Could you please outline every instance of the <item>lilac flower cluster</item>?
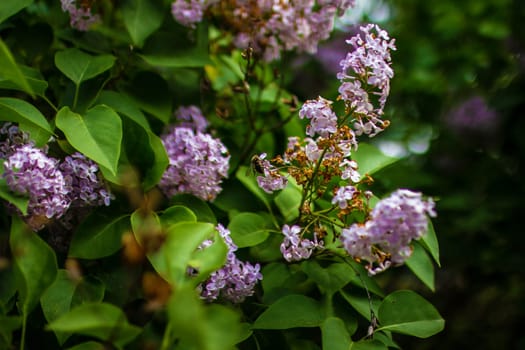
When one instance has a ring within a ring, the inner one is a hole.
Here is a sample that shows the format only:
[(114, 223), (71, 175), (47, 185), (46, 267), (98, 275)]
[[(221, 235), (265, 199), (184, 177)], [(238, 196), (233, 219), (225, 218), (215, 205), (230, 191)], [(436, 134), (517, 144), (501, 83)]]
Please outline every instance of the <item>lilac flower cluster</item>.
[(87, 159), (79, 153), (69, 156), (62, 162), (47, 155), (47, 148), (41, 149), (36, 148), (26, 133), (20, 131), (16, 125), (6, 123), (0, 130), (0, 136), (6, 137), (0, 144), (0, 158), (5, 159), (3, 177), (11, 191), (29, 198), (27, 214), (23, 218), (33, 230), (37, 231), (41, 229), (53, 219), (68, 220), (66, 216), (74, 209), (105, 205), (107, 206), (112, 198), (103, 181), (98, 178), (98, 166), (92, 161)]
[(403, 189), (399, 189), (383, 200), (379, 201), (371, 213), (371, 218), (363, 224), (354, 224), (348, 228), (342, 230), (341, 237), (344, 247), (349, 254), (355, 258), (369, 261), (367, 268), (370, 274), (375, 274), (384, 270), (392, 264), (401, 264), (410, 257), (412, 250), (410, 245), (411, 241), (421, 238), (428, 231), (428, 223), (427, 216), (435, 217), (434, 203), (431, 199), (423, 200), (421, 193)]
[(314, 233), (314, 241), (301, 237), (302, 228), (297, 225), (290, 226), (288, 225), (283, 225), (282, 231), (284, 238), (280, 246), (280, 250), (285, 260), (289, 262), (304, 260), (309, 258), (315, 249), (322, 249), (324, 244), (322, 240), (318, 241), (317, 237)]
[[(390, 80), (394, 74), (391, 65), (390, 50), (395, 50), (395, 39), (390, 39), (388, 33), (376, 25), (370, 24), (360, 28), (364, 38), (359, 33), (346, 42), (353, 46), (354, 50), (348, 53), (345, 59), (340, 62), (342, 69), (337, 76), (341, 83), (339, 90), (340, 97), (353, 111), (357, 115), (357, 120), (354, 126), (357, 135), (366, 134), (373, 136), (384, 129), (386, 122), (380, 119), (390, 90)], [(373, 99), (377, 99), (378, 106), (374, 106)], [(369, 95), (370, 90), (373, 96)]]
[(70, 23), (71, 27), (76, 29), (80, 31), (87, 31), (90, 27), (96, 23), (100, 22), (100, 16), (97, 14), (92, 14), (91, 7), (86, 7), (82, 5), (79, 7), (77, 7), (76, 0), (61, 0), (62, 11), (69, 13), (70, 17)]
[(354, 0), (312, 0), (304, 1), (260, 0), (253, 1), (235, 0), (227, 2), (208, 0), (176, 0), (172, 5), (172, 14), (179, 23), (189, 27), (194, 27), (196, 23), (202, 21), (203, 13), (207, 10), (222, 22), (226, 24), (227, 29), (232, 31), (234, 35), (234, 44), (241, 49), (252, 48), (268, 62), (279, 58), (283, 50), (287, 51), (295, 49), (311, 53), (316, 52), (319, 41), (327, 39), (333, 29), (335, 16), (340, 16), (349, 8), (354, 6)]
[(7, 158), (4, 164), (4, 177), (9, 188), (15, 193), (29, 197), (27, 215), (24, 219), (35, 231), (40, 230), (52, 218), (60, 218), (66, 211), (70, 205), (66, 183), (63, 175), (59, 168), (59, 161), (49, 157), (42, 151), (28, 144), (21, 146)]
[(262, 169), (262, 176), (257, 176), (257, 182), (260, 188), (262, 188), (265, 192), (270, 193), (282, 189), (287, 185), (288, 181), (285, 176), (279, 173), (278, 169), (271, 164), (266, 158), (266, 153), (256, 156), (257, 159), (253, 161), (257, 162), (256, 166)]
[(180, 193), (190, 193), (204, 200), (213, 200), (223, 190), (220, 186), (223, 178), (227, 177), (230, 156), (227, 149), (221, 141), (202, 131), (205, 120), (200, 110), (191, 107), (187, 109), (178, 109), (177, 117), (183, 121), (183, 125), (173, 126), (161, 137), (169, 158), (169, 165), (159, 183), (159, 187), (167, 197), (171, 197)]
[(246, 297), (253, 295), (255, 286), (262, 278), (259, 264), (252, 265), (251, 263), (238, 260), (234, 252), (239, 248), (233, 242), (230, 235), (230, 231), (219, 224), (216, 228), (224, 240), (228, 247), (227, 259), (225, 265), (220, 269), (212, 274), (201, 286), (201, 297), (209, 301), (213, 301), (221, 298), (234, 303), (240, 303), (244, 301)]
[(100, 206), (104, 205), (109, 206), (112, 197), (103, 182), (101, 182), (97, 175), (99, 171), (98, 165), (78, 152), (66, 157), (59, 167), (64, 177), (68, 194), (67, 195), (72, 207)]

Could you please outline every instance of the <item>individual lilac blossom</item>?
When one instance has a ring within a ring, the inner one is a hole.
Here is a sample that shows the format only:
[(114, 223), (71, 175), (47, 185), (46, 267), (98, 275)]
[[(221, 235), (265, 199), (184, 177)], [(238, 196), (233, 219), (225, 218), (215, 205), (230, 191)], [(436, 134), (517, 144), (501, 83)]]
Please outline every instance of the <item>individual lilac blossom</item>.
[(359, 182), (359, 181), (361, 177), (360, 173), (357, 171), (358, 167), (358, 166), (357, 162), (348, 159), (344, 159), (340, 164), (341, 172), (341, 179), (345, 180), (349, 179), (355, 183)]
[(96, 163), (78, 152), (66, 157), (64, 161), (60, 164), (59, 169), (61, 170), (65, 180), (69, 199), (72, 207), (100, 206), (104, 205), (109, 207), (111, 196), (105, 185), (98, 176), (99, 169)]
[(208, 4), (206, 0), (176, 0), (172, 3), (171, 10), (173, 16), (176, 21), (183, 25), (191, 28), (195, 28), (196, 23), (198, 23), (202, 20), (204, 12)]
[(346, 209), (348, 206), (348, 202), (351, 201), (358, 192), (357, 188), (353, 186), (343, 186), (338, 189), (336, 193), (332, 199), (332, 204), (336, 204), (338, 205), (340, 209)]
[[(360, 27), (362, 33), (356, 35), (346, 42), (354, 48), (340, 63), (342, 69), (337, 76), (341, 83), (339, 90), (340, 97), (357, 115), (357, 121), (354, 126), (357, 135), (366, 134), (373, 136), (385, 128), (387, 124), (380, 119), (390, 90), (390, 81), (394, 74), (391, 64), (390, 51), (396, 49), (394, 39), (390, 39), (388, 33), (375, 24)], [(370, 94), (374, 95), (378, 105), (374, 106)]]
[(263, 176), (257, 176), (257, 182), (259, 187), (268, 193), (272, 193), (275, 191), (285, 188), (288, 182), (285, 176), (279, 173), (278, 169), (273, 166), (266, 158), (266, 153), (257, 156), (258, 166), (262, 168), (262, 172)]
[(226, 244), (228, 248), (228, 252), (225, 265), (220, 269), (211, 274), (209, 278), (200, 286), (201, 292), (201, 297), (209, 301), (213, 301), (222, 298), (234, 303), (240, 303), (244, 301), (246, 297), (253, 295), (255, 286), (262, 278), (259, 264), (252, 265), (251, 263), (239, 260), (234, 253), (237, 249), (237, 247), (232, 240), (230, 235), (230, 231), (219, 224), (216, 228), (219, 233)]
[(324, 242), (322, 241), (318, 241), (315, 235), (313, 241), (300, 236), (302, 229), (300, 226), (296, 225), (291, 226), (287, 225), (283, 225), (282, 231), (284, 238), (280, 246), (280, 250), (285, 260), (289, 262), (304, 260), (309, 258), (315, 249), (322, 249)]
[(223, 178), (227, 177), (230, 157), (226, 148), (219, 139), (214, 138), (209, 134), (193, 130), (189, 128), (176, 126), (171, 128), (168, 132), (161, 137), (169, 159), (169, 164), (159, 183), (159, 187), (166, 196), (171, 197), (180, 193), (187, 193), (192, 194), (204, 200), (213, 200), (222, 190), (221, 185)]
[(37, 231), (43, 228), (48, 221), (53, 218), (59, 218), (64, 214), (71, 204), (68, 194), (68, 189), (64, 178), (59, 168), (58, 160), (47, 156), (45, 153), (29, 144), (20, 146), (12, 155), (10, 155), (4, 163), (4, 173), (3, 175), (10, 190), (18, 194), (29, 197), (27, 213), (24, 219), (33, 230)]
[(364, 224), (353, 224), (350, 228), (342, 230), (341, 239), (345, 248), (349, 254), (355, 258), (366, 260), (369, 262), (368, 268), (370, 273), (374, 274), (388, 268), (389, 264), (401, 264), (410, 257), (412, 250), (410, 245), (411, 241), (420, 239), (428, 230), (428, 216), (436, 216), (433, 199), (423, 200), (421, 193), (401, 189), (396, 191), (386, 198), (378, 202), (370, 214), (370, 219)]
[(192, 105), (190, 106), (182, 106), (177, 109), (175, 113), (175, 117), (179, 122), (179, 126), (187, 127), (199, 132), (204, 132), (208, 126), (208, 122), (204, 116), (201, 110), (196, 106)]
[(310, 123), (307, 127), (306, 134), (313, 137), (316, 134), (326, 138), (337, 131), (337, 117), (331, 107), (332, 102), (321, 97), (319, 97), (315, 100), (309, 100), (304, 103), (299, 112), (299, 116), (301, 119), (306, 118), (310, 120)]
[(92, 14), (91, 7), (86, 7), (82, 5), (78, 7), (75, 0), (61, 0), (61, 6), (63, 11), (69, 13), (70, 17), (70, 23), (71, 27), (76, 29), (80, 31), (87, 31), (90, 27), (96, 23), (100, 22), (100, 16), (97, 14)]

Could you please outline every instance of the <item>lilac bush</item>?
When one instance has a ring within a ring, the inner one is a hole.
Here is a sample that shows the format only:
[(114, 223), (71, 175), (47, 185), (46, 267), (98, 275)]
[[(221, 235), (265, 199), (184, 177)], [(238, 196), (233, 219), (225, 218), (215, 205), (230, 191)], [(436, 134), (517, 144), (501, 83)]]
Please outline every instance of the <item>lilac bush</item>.
[[(349, 52), (339, 60), (338, 74), (332, 78), (340, 86), (319, 96), (297, 97), (290, 75), (301, 66), (288, 67), (295, 54), (314, 54), (320, 42), (332, 35), (337, 19), (353, 8), (353, 0), (228, 0), (122, 1), (76, 0), (19, 2), (8, 0), (0, 8), (0, 117), (5, 123), (0, 129), (0, 197), (5, 204), (0, 241), (0, 283), (0, 324), (0, 348), (72, 349), (92, 347), (225, 350), (236, 348), (359, 348), (372, 347), (383, 350), (396, 346), (393, 332), (427, 338), (444, 328), (440, 314), (424, 299), (412, 291), (398, 291), (385, 295), (372, 278), (377, 273), (405, 263), (428, 288), (435, 288), (429, 266), (439, 262), (439, 251), (429, 218), (436, 215), (434, 201), (413, 190), (371, 189), (376, 172), (395, 161), (361, 138), (362, 134), (373, 136), (390, 126), (384, 115), (393, 72), (390, 53), (397, 48), (387, 31), (374, 24), (365, 25), (347, 42)], [(400, 312), (408, 318), (406, 327), (396, 328)]]

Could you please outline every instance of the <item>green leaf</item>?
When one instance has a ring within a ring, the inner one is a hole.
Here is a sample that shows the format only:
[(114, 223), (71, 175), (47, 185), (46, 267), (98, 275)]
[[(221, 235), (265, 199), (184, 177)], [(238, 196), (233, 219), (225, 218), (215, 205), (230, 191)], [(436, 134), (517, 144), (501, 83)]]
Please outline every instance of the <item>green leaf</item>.
[(314, 280), (320, 290), (325, 294), (332, 295), (350, 282), (355, 277), (355, 273), (347, 264), (339, 263), (335, 263), (331, 264), (326, 268), (321, 267), (319, 263), (315, 260), (311, 259), (304, 261), (301, 265), (304, 272), (313, 280)]
[(415, 241), (413, 244), (413, 250), (412, 254), (410, 258), (406, 260), (406, 264), (415, 275), (428, 287), (433, 291), (435, 291), (434, 280), (434, 268), (432, 262), (430, 258), (422, 246)]
[[(46, 291), (40, 300), (43, 312), (46, 319), (49, 323), (57, 319), (70, 311), (71, 307), (78, 305), (87, 301), (101, 301), (104, 294), (104, 287), (101, 282), (93, 284), (89, 279), (85, 278), (80, 281), (72, 281), (66, 270), (59, 270), (56, 278), (54, 282)], [(71, 335), (71, 333), (57, 332), (55, 334), (60, 345), (62, 345)]]
[[(18, 208), (23, 215), (27, 215), (27, 210), (29, 201), (29, 197), (20, 196), (13, 192), (11, 190), (7, 184), (5, 178), (0, 178), (0, 198), (5, 200), (12, 204), (17, 208)], [(1, 167), (4, 164), (0, 164)]]
[(0, 23), (4, 22), (6, 19), (20, 11), (32, 3), (33, 3), (33, 0), (4, 0), (0, 2)]
[(57, 260), (54, 252), (37, 234), (33, 232), (17, 217), (13, 217), (12, 222), (10, 240), (11, 249), (18, 276), (20, 304), (23, 316), (26, 317), (34, 309), (44, 292), (54, 282), (57, 272)]
[(186, 349), (211, 350), (217, 350), (234, 349), (236, 343), (238, 343), (242, 337), (242, 330), (239, 313), (225, 306), (215, 304), (209, 305), (204, 304), (199, 298), (197, 294), (191, 286), (187, 286), (177, 289), (177, 292), (173, 294), (168, 304), (169, 330), (173, 338), (180, 340), (177, 348)]
[(57, 52), (55, 55), (55, 64), (58, 69), (78, 86), (82, 82), (92, 78), (108, 70), (114, 65), (115, 57), (111, 55), (101, 55), (93, 56), (85, 53), (75, 48), (71, 48)]
[(88, 111), (84, 117), (71, 111), (68, 107), (64, 107), (57, 113), (56, 120), (56, 124), (59, 129), (63, 131), (69, 143), (76, 149), (88, 157), (111, 171), (112, 174), (116, 174), (118, 162), (121, 150), (122, 132), (122, 123), (120, 118), (116, 112), (110, 108), (104, 105), (98, 105)]
[(152, 132), (127, 118), (123, 120), (123, 147), (127, 160), (137, 173), (146, 191), (158, 184), (169, 164), (169, 160), (164, 146), (161, 139)]
[(141, 332), (140, 328), (129, 324), (123, 311), (119, 308), (111, 304), (95, 302), (87, 302), (73, 309), (69, 312), (49, 324), (47, 329), (57, 332), (65, 332), (92, 336), (98, 339), (112, 343), (121, 348), (135, 338)]
[(380, 327), (378, 330), (385, 330), (415, 336), (421, 338), (427, 338), (443, 330), (445, 322), (433, 305), (415, 292), (407, 290), (397, 291), (387, 296), (383, 301), (378, 310), (378, 316)]
[(145, 39), (154, 32), (161, 26), (164, 14), (162, 2), (150, 0), (126, 0), (122, 7), (122, 12), (125, 26), (133, 41), (133, 44), (140, 47), (143, 45)]
[(439, 246), (432, 222), (428, 219), (428, 230), (426, 234), (421, 238), (420, 242), (423, 246), (431, 255), (439, 267), (441, 267), (440, 263)]
[(329, 317), (325, 319), (321, 326), (322, 336), (322, 345), (323, 349), (330, 350), (348, 350), (352, 343), (344, 322), (340, 319), (335, 317)]
[[(148, 255), (150, 261), (157, 272), (164, 278), (173, 285), (178, 286), (189, 278), (187, 272), (189, 267), (195, 264), (203, 263), (202, 258), (198, 259), (195, 255), (196, 250), (203, 241), (216, 236), (216, 230), (212, 224), (199, 222), (182, 222), (170, 226), (166, 232), (166, 239), (160, 249)], [(224, 264), (225, 253), (221, 258)]]
[(228, 227), (231, 233), (231, 237), (235, 244), (240, 248), (254, 246), (266, 240), (269, 234), (268, 229), (272, 227), (271, 219), (258, 214), (246, 212), (247, 213), (240, 213), (232, 218)]
[(30, 133), (30, 137), (35, 141), (37, 146), (42, 146), (48, 141), (53, 132), (51, 127), (42, 113), (30, 103), (19, 99), (6, 97), (0, 97), (0, 120), (18, 123), (21, 129)]
[(315, 300), (303, 295), (287, 295), (269, 306), (257, 319), (253, 325), (253, 329), (285, 329), (301, 327), (317, 327), (321, 325), (324, 319), (323, 311), (319, 303)]
[[(21, 90), (25, 92), (34, 97), (35, 93), (22, 72), (15, 60), (11, 52), (5, 43), (0, 38), (0, 77), (9, 80), (15, 84)], [(0, 16), (2, 15), (0, 12)]]
[(293, 178), (290, 178), (287, 186), (279, 193), (277, 195), (274, 200), (276, 205), (285, 219), (285, 221), (290, 222), (296, 219), (299, 215), (299, 209), (302, 197), (302, 191)]
[(120, 249), (122, 245), (121, 239), (123, 234), (130, 230), (129, 219), (128, 215), (119, 216), (115, 217), (112, 213), (108, 213), (108, 208), (100, 208), (94, 212), (85, 220), (81, 224), (74, 233), (69, 250), (69, 256), (84, 259), (96, 259), (111, 255)]
[(196, 222), (197, 218), (193, 212), (188, 208), (184, 206), (180, 205), (175, 205), (166, 209), (160, 216), (160, 220), (163, 227), (167, 227), (176, 223), (181, 222), (187, 221), (192, 222)]
[(358, 164), (358, 170), (362, 177), (366, 174), (372, 175), (372, 174), (399, 160), (396, 158), (390, 157), (385, 155), (376, 147), (366, 143), (360, 143), (358, 150), (352, 153), (352, 157)]
[(152, 72), (142, 71), (137, 74), (126, 88), (124, 92), (134, 104), (144, 111), (150, 114), (165, 124), (169, 123), (172, 112), (172, 94), (166, 80), (159, 75)]

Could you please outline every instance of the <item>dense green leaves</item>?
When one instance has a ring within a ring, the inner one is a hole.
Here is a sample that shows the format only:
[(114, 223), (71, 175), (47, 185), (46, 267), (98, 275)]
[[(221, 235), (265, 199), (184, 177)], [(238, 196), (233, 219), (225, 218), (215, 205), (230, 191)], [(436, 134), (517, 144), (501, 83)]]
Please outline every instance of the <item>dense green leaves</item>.
[(129, 324), (124, 313), (117, 307), (111, 304), (94, 302), (87, 302), (75, 308), (49, 324), (47, 329), (57, 332), (64, 332), (80, 334), (91, 336), (101, 340), (107, 341), (118, 347), (119, 349), (132, 340), (141, 332), (140, 328)]
[(64, 132), (69, 143), (75, 148), (96, 162), (103, 167), (107, 168), (112, 174), (116, 174), (121, 149), (122, 131), (122, 123), (120, 118), (116, 112), (110, 108), (104, 105), (98, 105), (91, 109), (83, 116), (73, 112), (67, 107), (62, 108), (57, 114), (56, 119), (56, 124), (58, 128)]
[(122, 245), (121, 239), (122, 235), (130, 229), (129, 219), (128, 215), (115, 216), (106, 208), (101, 208), (93, 213), (85, 220), (82, 223), (74, 233), (69, 250), (69, 256), (85, 259), (95, 259), (111, 255), (120, 249)]
[[(4, 199), (16, 207), (22, 214), (26, 215), (29, 201), (29, 198), (22, 196), (16, 195), (18, 194), (13, 193), (7, 184), (4, 178), (0, 178), (0, 198)], [(1, 168), (0, 173), (3, 172)]]
[(405, 290), (392, 293), (385, 298), (379, 308), (378, 315), (380, 326), (379, 330), (386, 330), (411, 335), (422, 338), (431, 336), (443, 330), (445, 322), (435, 308), (426, 300), (414, 292)]
[(324, 268), (315, 260), (307, 260), (302, 263), (303, 270), (308, 276), (310, 278), (315, 281), (319, 289), (324, 293), (331, 295), (338, 291), (351, 281), (355, 276), (355, 272), (347, 264), (341, 263), (334, 263), (325, 268)]
[[(68, 271), (64, 270), (59, 270), (55, 280), (42, 296), (41, 300), (41, 304), (43, 312), (47, 321), (52, 322), (70, 311), (70, 309), (85, 302), (93, 301), (96, 302), (102, 301), (104, 294), (104, 287), (100, 281), (87, 278), (80, 280), (73, 280)], [(70, 332), (57, 331), (55, 334), (60, 344), (63, 344), (67, 338), (71, 335)]]
[(322, 324), (324, 317), (322, 309), (319, 303), (314, 299), (301, 295), (288, 295), (278, 300), (270, 306), (258, 317), (253, 326), (254, 329), (284, 329), (300, 327), (316, 327)]

